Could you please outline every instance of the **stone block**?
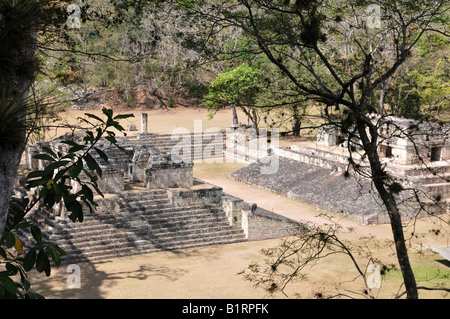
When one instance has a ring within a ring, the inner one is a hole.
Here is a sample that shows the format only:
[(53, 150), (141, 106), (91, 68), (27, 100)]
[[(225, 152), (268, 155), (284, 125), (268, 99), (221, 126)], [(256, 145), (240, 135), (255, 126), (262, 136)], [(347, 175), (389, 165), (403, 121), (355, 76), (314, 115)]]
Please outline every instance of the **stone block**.
[(136, 125), (132, 124), (131, 125), (127, 125), (126, 127), (127, 131), (137, 131), (137, 129)]

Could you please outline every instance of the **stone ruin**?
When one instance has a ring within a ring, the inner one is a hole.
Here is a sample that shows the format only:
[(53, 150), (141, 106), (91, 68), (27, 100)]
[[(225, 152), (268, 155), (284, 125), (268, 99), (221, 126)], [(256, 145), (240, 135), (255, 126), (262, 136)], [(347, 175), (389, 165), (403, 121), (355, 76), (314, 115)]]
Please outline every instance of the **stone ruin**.
[[(249, 165), (230, 174), (233, 179), (283, 195), (289, 198), (309, 203), (320, 208), (356, 219), (365, 224), (389, 222), (383, 203), (369, 180), (351, 173), (352, 178), (345, 178), (344, 174), (349, 168), (349, 154), (346, 142), (339, 144), (342, 139), (339, 131), (335, 126), (328, 125), (318, 128), (316, 142), (309, 141), (292, 143), (290, 147), (284, 147), (269, 145), (266, 152), (259, 153), (245, 148), (243, 152), (235, 152), (235, 156), (244, 161), (248, 161)], [(429, 213), (440, 214), (450, 211), (450, 126), (389, 117), (386, 117), (380, 129), (379, 155), (387, 173), (405, 188), (413, 188), (421, 194), (424, 206)], [(417, 210), (413, 208), (414, 194), (405, 191), (397, 198), (406, 218), (416, 216)], [(260, 173), (264, 165), (264, 159), (272, 156), (279, 156), (279, 168), (274, 174), (266, 175)], [(362, 165), (368, 166), (367, 160), (353, 152), (352, 157)], [(248, 140), (251, 135), (244, 132), (241, 140)], [(439, 198), (439, 201), (432, 201), (427, 198)], [(381, 121), (375, 115), (373, 121)]]
[(317, 145), (330, 146), (334, 146), (338, 145), (337, 140), (337, 131), (334, 125), (328, 125), (326, 126), (322, 126), (317, 129)]
[(193, 184), (193, 163), (185, 161), (180, 158), (169, 153), (162, 153), (157, 148), (150, 146), (140, 146), (135, 151), (129, 167), (129, 174), (131, 182), (142, 182), (144, 186), (150, 189), (159, 188), (166, 188), (183, 187), (190, 188)]
[[(424, 163), (440, 162), (446, 166), (450, 158), (450, 125), (440, 125), (435, 123), (392, 117), (393, 116), (381, 118), (375, 115), (371, 117), (374, 122), (379, 122), (379, 139), (378, 152), (380, 157), (387, 160), (391, 163), (395, 164), (410, 165), (408, 164), (416, 165)], [(334, 125), (328, 125), (317, 128), (317, 145), (334, 147), (339, 146), (339, 131)]]
[[(303, 225), (295, 221), (268, 211), (224, 193), (222, 188), (204, 182), (193, 177), (193, 162), (167, 152), (167, 139), (147, 132), (145, 128), (147, 118), (143, 118), (143, 127), (137, 137), (116, 138), (123, 151), (102, 139), (97, 146), (108, 155), (108, 162), (103, 161), (94, 150), (91, 154), (99, 164), (102, 170), (102, 178), (98, 180), (99, 187), (105, 196), (96, 198), (99, 207), (91, 214), (86, 208), (84, 222), (78, 225), (70, 222), (63, 205), (57, 205), (50, 211), (41, 208), (35, 211), (27, 218), (40, 224), (45, 238), (54, 241), (69, 253), (66, 262), (85, 261), (134, 254), (226, 243), (290, 236), (304, 229)], [(42, 142), (26, 148), (26, 164), (28, 169), (43, 169), (46, 165), (45, 161), (33, 158), (44, 145), (56, 151), (65, 152), (68, 146), (61, 141), (72, 139), (82, 144), (81, 137), (67, 135), (47, 142)], [(72, 186), (75, 191), (81, 186), (74, 183)], [(22, 234), (24, 242), (31, 239)], [(31, 190), (29, 195), (36, 194), (36, 190)]]
[[(99, 200), (99, 208), (80, 226), (71, 226), (62, 206), (55, 207), (53, 212), (35, 212), (40, 223), (45, 223), (49, 239), (59, 240), (65, 247), (88, 260), (138, 253), (235, 242), (289, 236), (305, 228), (301, 224), (224, 193), (221, 188), (193, 178), (193, 159), (181, 158), (171, 153), (176, 142), (166, 135), (148, 133), (147, 128), (147, 119), (144, 115), (141, 120), (141, 132), (135, 137), (117, 138), (123, 152), (103, 139), (99, 146), (108, 155), (109, 161), (105, 162), (93, 152), (103, 171), (103, 177), (99, 182), (99, 188), (107, 195)], [(389, 222), (381, 201), (373, 190), (369, 181), (363, 179), (345, 178), (344, 173), (348, 168), (348, 155), (345, 145), (338, 145), (340, 131), (330, 126), (325, 126), (318, 130), (316, 143), (308, 142), (297, 142), (288, 147), (267, 143), (266, 147), (254, 149), (245, 147), (253, 142), (254, 136), (242, 128), (233, 128), (230, 148), (225, 139), (217, 141), (224, 152), (212, 156), (233, 156), (250, 164), (232, 173), (231, 178), (278, 193), (289, 198), (309, 203), (318, 207), (353, 218), (364, 224)], [(449, 137), (445, 130), (435, 134), (415, 134), (413, 142), (401, 134), (392, 134), (392, 127), (401, 128), (399, 132), (406, 130), (416, 123), (398, 119), (393, 126), (391, 118), (383, 128), (378, 151), (389, 174), (406, 187), (413, 187), (432, 195), (442, 197), (440, 206), (430, 208), (437, 213), (449, 211), (450, 193)], [(68, 146), (60, 142), (64, 139), (81, 137), (66, 136), (49, 142), (41, 142), (26, 149), (26, 163), (29, 170), (44, 169), (46, 162), (32, 158), (43, 145), (62, 151)], [(273, 174), (261, 175), (261, 166), (265, 165), (267, 157), (279, 157), (279, 169)], [(191, 149), (209, 147), (212, 145), (197, 145), (195, 141), (212, 140), (208, 138), (189, 136), (186, 140), (192, 142)], [(399, 198), (400, 205), (408, 203), (408, 196)], [(96, 238), (103, 243), (97, 246), (90, 243)], [(413, 155), (418, 149), (421, 163)], [(264, 141), (259, 141), (254, 145), (264, 145)]]

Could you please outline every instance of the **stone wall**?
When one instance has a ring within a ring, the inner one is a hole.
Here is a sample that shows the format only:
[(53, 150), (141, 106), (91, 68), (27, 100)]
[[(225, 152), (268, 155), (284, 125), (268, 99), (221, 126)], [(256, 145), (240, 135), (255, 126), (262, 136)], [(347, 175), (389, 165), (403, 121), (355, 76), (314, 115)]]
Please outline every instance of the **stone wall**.
[(100, 190), (104, 193), (118, 194), (124, 191), (124, 176), (123, 172), (118, 170), (112, 169), (103, 169), (102, 176), (97, 182)]
[(168, 198), (173, 205), (178, 206), (182, 206), (187, 204), (192, 205), (216, 204), (221, 202), (221, 197), (223, 194), (222, 188), (205, 184), (204, 186), (201, 186), (195, 189), (185, 189), (179, 188), (167, 189)]
[(226, 132), (226, 148), (224, 151), (224, 155), (228, 158), (235, 158), (249, 162), (255, 162), (271, 154), (272, 144), (268, 142), (268, 132), (264, 129), (259, 129), (259, 136), (257, 135), (257, 131), (252, 128), (247, 128), (239, 127), (237, 128), (228, 128)]
[(290, 236), (296, 234), (299, 229), (304, 229), (303, 225), (291, 219), (270, 212), (247, 203), (240, 199), (228, 194), (224, 194), (222, 188), (212, 185), (205, 184), (201, 185), (197, 185), (198, 189), (167, 189), (169, 201), (175, 206), (196, 205), (212, 205), (221, 204), (224, 212), (231, 226), (242, 228), (248, 240), (258, 240)]
[(322, 126), (318, 128), (317, 129), (317, 143), (318, 145), (331, 146), (336, 146), (337, 144), (337, 136), (336, 129), (333, 125), (330, 125), (326, 126)]
[(290, 159), (324, 168), (341, 171), (347, 169), (346, 163), (348, 160), (346, 156), (341, 155), (317, 149), (313, 149), (306, 147), (304, 147), (297, 143), (292, 144), (290, 149), (285, 147), (274, 148), (273, 151), (274, 154), (285, 158)]
[(230, 223), (230, 225), (240, 227), (244, 230), (247, 240), (260, 240), (274, 238), (291, 236), (297, 234), (300, 230), (305, 229), (305, 226), (293, 220), (257, 207), (256, 204), (250, 204), (245, 202), (241, 199), (225, 194), (221, 199), (223, 209)]
[(236, 225), (240, 227), (241, 227), (242, 223), (242, 219), (243, 205), (244, 203), (242, 199), (237, 198), (230, 195), (225, 195), (221, 197), (221, 200), (222, 206), (229, 221), (230, 225)]
[(147, 168), (145, 170), (144, 184), (147, 188), (151, 189), (158, 188), (170, 188), (185, 187), (187, 188), (193, 185), (193, 165), (181, 165), (183, 166), (171, 167), (164, 167), (158, 166)]
[(250, 240), (261, 240), (282, 237), (293, 236), (306, 229), (305, 226), (295, 221), (259, 208), (252, 212), (249, 210), (242, 210), (242, 220), (241, 224), (247, 239)]

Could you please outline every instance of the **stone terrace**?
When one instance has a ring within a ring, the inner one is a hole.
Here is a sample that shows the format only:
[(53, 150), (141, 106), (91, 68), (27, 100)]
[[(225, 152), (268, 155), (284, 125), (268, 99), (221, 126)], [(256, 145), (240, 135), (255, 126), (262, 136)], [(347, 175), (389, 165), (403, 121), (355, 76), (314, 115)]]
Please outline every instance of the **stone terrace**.
[[(192, 247), (239, 242), (246, 240), (243, 229), (230, 225), (220, 203), (200, 204), (180, 204), (174, 205), (169, 199), (166, 190), (148, 190), (136, 192), (127, 192), (104, 199), (98, 199), (99, 209), (93, 214), (85, 215), (83, 223), (73, 223), (43, 210), (37, 211), (29, 218), (41, 226), (45, 239), (54, 242), (67, 252), (67, 257), (63, 258), (64, 263), (80, 262), (166, 250), (175, 250)], [(28, 235), (22, 234), (24, 240), (32, 241)]]

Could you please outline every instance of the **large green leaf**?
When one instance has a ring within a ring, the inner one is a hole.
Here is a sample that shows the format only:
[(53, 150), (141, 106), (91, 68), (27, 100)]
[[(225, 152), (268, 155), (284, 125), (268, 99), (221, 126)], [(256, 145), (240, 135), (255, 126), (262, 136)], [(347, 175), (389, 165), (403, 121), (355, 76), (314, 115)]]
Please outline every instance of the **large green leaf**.
[(14, 246), (16, 238), (15, 240), (15, 238), (14, 234), (12, 232), (8, 232), (5, 239), (7, 248), (12, 248)]
[(50, 161), (55, 161), (55, 159), (49, 155), (47, 154), (38, 154), (33, 157), (36, 159), (40, 159)]
[(1, 290), (0, 292), (3, 292), (3, 295), (7, 292), (15, 296), (18, 292), (18, 291), (17, 287), (15, 283), (10, 277), (5, 274), (7, 273), (0, 273), (0, 286), (4, 287), (5, 290)]
[(47, 276), (49, 276), (51, 272), (51, 268), (49, 259), (47, 255), (44, 251), (45, 250), (40, 250), (37, 256), (36, 261), (36, 269), (40, 272), (45, 272)]
[(41, 230), (38, 226), (34, 225), (32, 226), (31, 227), (31, 233), (33, 237), (37, 242), (41, 242), (42, 240), (42, 234)]
[(70, 177), (74, 178), (78, 177), (78, 176), (83, 168), (83, 164), (81, 159), (79, 159), (73, 167), (69, 169), (69, 173)]
[(32, 249), (24, 256), (23, 266), (25, 270), (26, 271), (30, 271), (33, 267), (36, 261), (37, 254), (35, 250), (33, 249)]

